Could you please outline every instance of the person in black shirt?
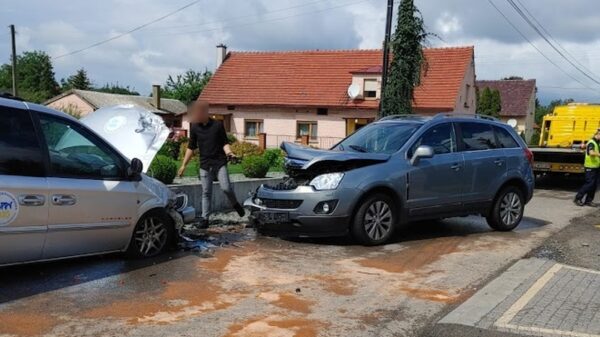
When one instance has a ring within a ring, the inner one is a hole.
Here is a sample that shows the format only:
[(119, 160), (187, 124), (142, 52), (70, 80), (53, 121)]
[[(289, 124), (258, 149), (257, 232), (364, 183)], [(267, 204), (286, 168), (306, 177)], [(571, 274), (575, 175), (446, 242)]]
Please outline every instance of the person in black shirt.
[(232, 189), (227, 168), (227, 160), (236, 158), (230, 147), (224, 127), (222, 123), (209, 118), (209, 106), (207, 102), (203, 101), (196, 101), (190, 107), (189, 112), (191, 121), (190, 128), (190, 136), (188, 146), (181, 166), (177, 174), (181, 177), (193, 155), (194, 150), (198, 149), (199, 153), (200, 169), (200, 176), (202, 188), (202, 227), (207, 227), (211, 208), (211, 201), (213, 182), (216, 178), (220, 183), (220, 187), (223, 191), (240, 217), (244, 216), (245, 212), (243, 208), (238, 202)]

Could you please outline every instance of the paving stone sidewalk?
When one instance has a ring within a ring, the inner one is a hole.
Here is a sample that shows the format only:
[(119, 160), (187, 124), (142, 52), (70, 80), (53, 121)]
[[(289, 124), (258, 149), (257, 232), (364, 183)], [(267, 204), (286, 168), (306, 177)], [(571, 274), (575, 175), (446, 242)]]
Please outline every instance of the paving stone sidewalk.
[(493, 333), (532, 336), (600, 337), (600, 271), (560, 264), (550, 260), (531, 258), (521, 260), (483, 288), (467, 301), (438, 322), (439, 326), (455, 327), (459, 325), (475, 328), (479, 331), (488, 331)]

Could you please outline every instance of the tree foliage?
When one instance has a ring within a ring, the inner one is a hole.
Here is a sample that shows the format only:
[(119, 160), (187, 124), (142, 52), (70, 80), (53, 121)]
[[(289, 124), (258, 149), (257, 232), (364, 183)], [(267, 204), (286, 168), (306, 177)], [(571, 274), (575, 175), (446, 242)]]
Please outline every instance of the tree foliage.
[(390, 42), (390, 46), (392, 53), (388, 76), (382, 98), (382, 111), (380, 111), (380, 116), (395, 114), (405, 114), (412, 113), (412, 103), (414, 95), (414, 88), (420, 84), (421, 74), (423, 70), (425, 63), (422, 44), (424, 43), (428, 35), (424, 27), (424, 23), (420, 12), (414, 4), (414, 0), (401, 0), (399, 7), (396, 28)]
[(92, 90), (92, 83), (88, 76), (86, 71), (82, 67), (76, 71), (76, 73), (70, 76), (66, 80), (61, 78), (62, 91), (66, 91), (71, 89), (88, 90)]
[[(35, 51), (31, 52), (25, 52), (17, 56), (17, 69), (18, 95), (28, 101), (36, 102), (40, 103), (56, 95), (60, 92), (60, 88), (55, 79), (55, 75), (52, 63), (50, 58), (44, 51)], [(9, 92), (12, 91), (12, 67), (9, 62), (0, 66), (0, 90)]]
[(162, 95), (166, 98), (170, 98), (180, 100), (186, 104), (197, 99), (201, 92), (212, 76), (212, 72), (206, 70), (203, 72), (197, 72), (191, 69), (184, 73), (177, 75), (174, 79), (170, 74), (167, 80)]
[(116, 83), (106, 83), (104, 86), (91, 89), (94, 91), (114, 94), (131, 95), (139, 96), (141, 94), (128, 86), (121, 86), (118, 82)]
[(486, 115), (498, 118), (501, 110), (501, 100), (500, 91), (486, 87), (481, 91), (477, 90), (477, 108), (476, 110), (478, 114)]

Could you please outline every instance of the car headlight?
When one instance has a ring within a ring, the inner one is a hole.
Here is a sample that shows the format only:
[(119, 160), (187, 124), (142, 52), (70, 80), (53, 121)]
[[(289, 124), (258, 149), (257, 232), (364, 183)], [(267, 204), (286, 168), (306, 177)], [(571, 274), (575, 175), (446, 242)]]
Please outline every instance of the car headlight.
[(343, 177), (345, 173), (326, 173), (328, 174), (323, 174), (316, 177), (310, 182), (310, 185), (314, 187), (317, 190), (332, 190), (337, 188)]

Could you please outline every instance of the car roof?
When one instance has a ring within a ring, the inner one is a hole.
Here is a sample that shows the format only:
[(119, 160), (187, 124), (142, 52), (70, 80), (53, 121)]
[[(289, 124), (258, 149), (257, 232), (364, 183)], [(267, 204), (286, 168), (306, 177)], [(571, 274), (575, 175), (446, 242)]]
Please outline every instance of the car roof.
[(77, 119), (63, 112), (52, 109), (46, 106), (34, 103), (22, 101), (16, 99), (4, 98), (0, 97), (0, 106), (22, 109), (26, 109), (33, 110), (39, 113), (43, 113), (55, 116), (69, 119), (73, 121), (78, 121)]
[(431, 116), (413, 115), (393, 115), (384, 117), (376, 121), (376, 123), (404, 123), (427, 124), (429, 123), (446, 121), (451, 122), (472, 122), (490, 124), (501, 126), (505, 126), (506, 124), (500, 120), (490, 116), (475, 114), (453, 113), (440, 113)]

